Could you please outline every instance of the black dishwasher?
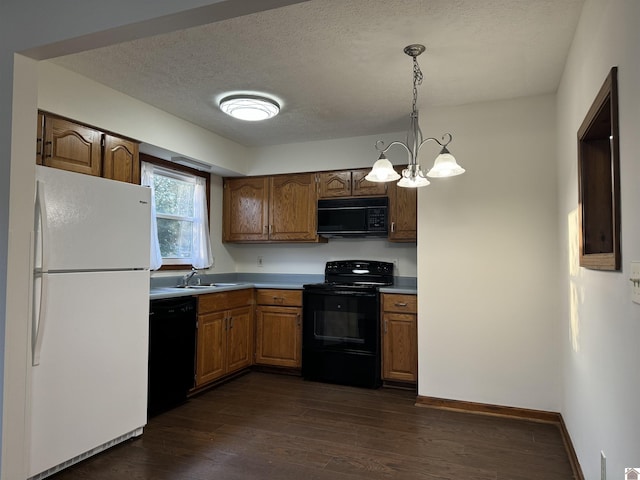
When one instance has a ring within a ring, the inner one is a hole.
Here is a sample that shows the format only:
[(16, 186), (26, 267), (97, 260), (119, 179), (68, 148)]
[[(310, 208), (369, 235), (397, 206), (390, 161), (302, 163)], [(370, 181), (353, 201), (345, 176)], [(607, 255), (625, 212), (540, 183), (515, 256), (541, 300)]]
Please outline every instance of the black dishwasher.
[(195, 357), (197, 320), (196, 309), (196, 299), (192, 297), (181, 297), (177, 298), (152, 300), (150, 304), (149, 323), (148, 399), (148, 416), (152, 417), (186, 401), (188, 392), (194, 385), (195, 377)]

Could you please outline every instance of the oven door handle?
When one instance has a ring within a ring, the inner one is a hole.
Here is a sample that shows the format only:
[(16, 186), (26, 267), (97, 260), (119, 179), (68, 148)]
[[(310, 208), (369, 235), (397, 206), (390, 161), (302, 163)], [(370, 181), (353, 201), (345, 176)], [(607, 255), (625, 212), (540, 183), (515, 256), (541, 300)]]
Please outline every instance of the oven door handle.
[(377, 298), (379, 292), (365, 292), (354, 290), (304, 290), (303, 293), (306, 296), (312, 295), (321, 296), (350, 296)]

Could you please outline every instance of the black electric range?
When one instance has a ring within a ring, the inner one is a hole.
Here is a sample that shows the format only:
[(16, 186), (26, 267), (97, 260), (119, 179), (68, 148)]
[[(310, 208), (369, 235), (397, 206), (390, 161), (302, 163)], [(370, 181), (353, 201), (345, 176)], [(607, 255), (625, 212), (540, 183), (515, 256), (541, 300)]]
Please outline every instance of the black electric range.
[(373, 388), (377, 388), (381, 383), (380, 324), (380, 287), (393, 285), (393, 263), (361, 260), (329, 261), (325, 267), (325, 283), (303, 285), (303, 343), (302, 374), (305, 379)]

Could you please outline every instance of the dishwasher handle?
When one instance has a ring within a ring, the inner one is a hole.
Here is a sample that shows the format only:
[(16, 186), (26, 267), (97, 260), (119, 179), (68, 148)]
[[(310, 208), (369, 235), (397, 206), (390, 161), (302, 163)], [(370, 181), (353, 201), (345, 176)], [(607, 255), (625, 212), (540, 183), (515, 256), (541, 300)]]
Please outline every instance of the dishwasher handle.
[(196, 311), (196, 302), (194, 298), (190, 297), (187, 299), (181, 298), (152, 300), (150, 303), (149, 315), (151, 320), (154, 317), (170, 318), (182, 316), (186, 313), (191, 313)]

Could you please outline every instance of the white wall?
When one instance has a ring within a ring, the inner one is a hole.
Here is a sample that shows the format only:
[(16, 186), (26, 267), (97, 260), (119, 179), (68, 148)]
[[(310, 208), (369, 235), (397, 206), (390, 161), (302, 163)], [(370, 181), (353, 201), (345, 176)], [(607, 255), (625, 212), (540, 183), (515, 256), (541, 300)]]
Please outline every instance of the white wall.
[[(623, 478), (624, 467), (640, 466), (640, 412), (637, 405), (640, 394), (640, 306), (630, 301), (629, 261), (640, 260), (640, 191), (637, 182), (640, 177), (640, 65), (638, 54), (640, 42), (640, 3), (636, 0), (587, 0), (568, 59), (557, 99), (559, 200), (560, 251), (562, 306), (562, 340), (564, 391), (562, 412), (587, 480), (600, 479), (600, 450), (607, 456), (608, 478)], [(599, 272), (578, 267), (577, 209), (578, 205), (576, 132), (612, 66), (618, 65), (620, 139), (622, 272)]]
[[(371, 167), (379, 155), (375, 148), (376, 140), (382, 140), (388, 143), (393, 140), (404, 140), (406, 132), (395, 133), (299, 143), (288, 144), (252, 149), (249, 153), (249, 175), (255, 175), (328, 170), (348, 168), (360, 168)], [(395, 164), (408, 164), (407, 155), (402, 149), (395, 147), (388, 152), (388, 158)]]
[[(329, 260), (354, 259), (375, 260), (393, 262), (397, 265), (395, 275), (416, 277), (416, 243), (395, 244), (382, 239), (331, 239), (325, 244), (299, 244), (227, 245), (226, 247), (236, 263), (237, 272), (274, 273), (298, 273), (323, 274), (325, 263)], [(263, 256), (263, 268), (257, 267), (257, 256)]]
[(419, 191), (418, 272), (419, 395), (554, 411), (560, 410), (559, 342), (557, 278), (558, 251), (557, 247), (554, 95), (478, 104), (446, 109), (429, 109), (422, 130), (435, 137), (449, 130), (455, 137), (449, 148), (467, 171), (463, 176), (433, 181), (431, 185)]

